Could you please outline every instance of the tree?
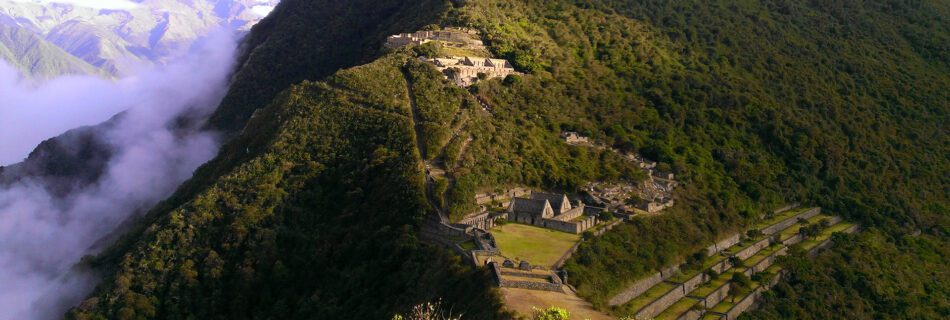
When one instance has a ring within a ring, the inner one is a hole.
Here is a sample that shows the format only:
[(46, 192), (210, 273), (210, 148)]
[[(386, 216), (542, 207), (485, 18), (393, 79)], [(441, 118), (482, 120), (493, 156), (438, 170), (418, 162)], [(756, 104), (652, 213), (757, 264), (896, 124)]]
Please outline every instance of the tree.
[(762, 231), (758, 229), (754, 228), (749, 230), (748, 230), (746, 234), (749, 238), (757, 238), (764, 235)]
[(751, 280), (743, 273), (739, 272), (735, 272), (730, 280), (730, 293), (732, 297), (732, 302), (735, 303), (735, 299), (738, 295), (739, 291), (747, 289), (751, 286)]
[(507, 86), (512, 86), (520, 84), (522, 82), (522, 78), (521, 77), (517, 75), (512, 74), (507, 76), (506, 76), (504, 80), (503, 79), (503, 84)]
[(702, 250), (695, 252), (687, 257), (685, 265), (687, 266), (687, 268), (699, 267), (701, 266), (703, 261), (706, 256), (706, 254), (705, 250)]
[(570, 313), (565, 309), (552, 306), (552, 307), (545, 309), (541, 309), (535, 308), (534, 310), (535, 314), (534, 317), (535, 320), (569, 320)]
[(734, 267), (739, 268), (745, 267), (745, 264), (743, 260), (738, 258), (737, 256), (730, 256), (728, 259), (729, 263)]

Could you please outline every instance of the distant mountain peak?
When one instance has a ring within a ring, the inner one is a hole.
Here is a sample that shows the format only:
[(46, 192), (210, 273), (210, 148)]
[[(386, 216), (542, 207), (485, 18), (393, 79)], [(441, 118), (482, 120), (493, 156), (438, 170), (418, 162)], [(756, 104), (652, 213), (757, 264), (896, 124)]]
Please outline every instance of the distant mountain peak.
[[(240, 32), (246, 31), (275, 7), (280, 0), (42, 0), (0, 0), (0, 24), (26, 31), (92, 66), (114, 76), (122, 76), (144, 64), (164, 63), (166, 59), (183, 48), (190, 46), (192, 41), (218, 28), (231, 29)], [(41, 79), (60, 74), (74, 74), (75, 68), (41, 75), (24, 74), (28, 77)], [(19, 65), (26, 57), (2, 57), (9, 63), (21, 70), (29, 69)], [(21, 44), (0, 41), (0, 47), (7, 47), (10, 52), (23, 51), (14, 47)]]

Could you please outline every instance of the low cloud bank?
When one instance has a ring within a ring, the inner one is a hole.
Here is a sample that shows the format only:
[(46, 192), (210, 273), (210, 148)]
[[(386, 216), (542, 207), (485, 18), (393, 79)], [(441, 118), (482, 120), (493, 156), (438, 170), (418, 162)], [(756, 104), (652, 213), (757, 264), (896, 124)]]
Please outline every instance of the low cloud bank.
[[(82, 117), (84, 108), (92, 108), (95, 115), (81, 121), (100, 121), (120, 111), (127, 111), (114, 126), (98, 134), (112, 149), (114, 155), (101, 179), (88, 187), (64, 197), (51, 196), (41, 182), (28, 180), (0, 189), (0, 319), (46, 319), (61, 318), (65, 310), (79, 302), (95, 284), (97, 280), (72, 268), (84, 255), (95, 253), (94, 243), (116, 230), (120, 224), (134, 214), (139, 214), (170, 194), (200, 166), (216, 154), (219, 144), (214, 133), (181, 127), (181, 123), (201, 122), (218, 104), (225, 91), (236, 47), (236, 38), (230, 32), (217, 32), (198, 41), (189, 53), (166, 65), (117, 82), (110, 82), (91, 77), (75, 77), (54, 81), (36, 88), (20, 85), (8, 73), (10, 68), (0, 68), (0, 97), (30, 109), (15, 110), (19, 115), (30, 114), (15, 123), (3, 123), (9, 113), (0, 113), (0, 154), (8, 154), (9, 145), (23, 137), (44, 136), (30, 131), (50, 132), (67, 130), (74, 122), (62, 121), (46, 122), (44, 116), (67, 112), (69, 117)], [(5, 101), (0, 107), (0, 112), (10, 112), (9, 107)]]

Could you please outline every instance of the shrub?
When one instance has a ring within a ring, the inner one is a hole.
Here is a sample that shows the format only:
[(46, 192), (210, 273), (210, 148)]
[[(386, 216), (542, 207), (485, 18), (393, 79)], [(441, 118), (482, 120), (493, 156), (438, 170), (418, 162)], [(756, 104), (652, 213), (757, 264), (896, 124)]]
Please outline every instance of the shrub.
[(553, 306), (546, 309), (542, 309), (534, 308), (534, 320), (568, 320), (570, 315), (566, 309), (555, 307)]
[(584, 241), (594, 238), (594, 236), (593, 232), (589, 231), (584, 231), (582, 234), (582, 239), (586, 240)]

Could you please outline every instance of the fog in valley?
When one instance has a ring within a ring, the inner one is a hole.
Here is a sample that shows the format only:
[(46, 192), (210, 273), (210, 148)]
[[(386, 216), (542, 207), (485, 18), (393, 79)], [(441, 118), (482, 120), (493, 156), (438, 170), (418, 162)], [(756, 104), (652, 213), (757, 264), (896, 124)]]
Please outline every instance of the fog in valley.
[(0, 63), (0, 165), (8, 165), (22, 160), (41, 141), (81, 125), (95, 125), (122, 112), (114, 124), (96, 133), (111, 150), (112, 156), (103, 175), (97, 181), (65, 196), (52, 193), (42, 180), (28, 178), (0, 187), (0, 319), (59, 319), (68, 308), (80, 302), (98, 280), (78, 270), (74, 265), (84, 256), (102, 249), (96, 242), (110, 234), (135, 214), (141, 214), (157, 202), (168, 196), (200, 166), (216, 154), (219, 142), (214, 133), (200, 130), (201, 123), (217, 105), (223, 95), (232, 66), (237, 40), (231, 31), (218, 31), (196, 41), (194, 45), (163, 66), (145, 67), (135, 74), (114, 81), (94, 76), (69, 76), (37, 84), (22, 79), (11, 66)]

